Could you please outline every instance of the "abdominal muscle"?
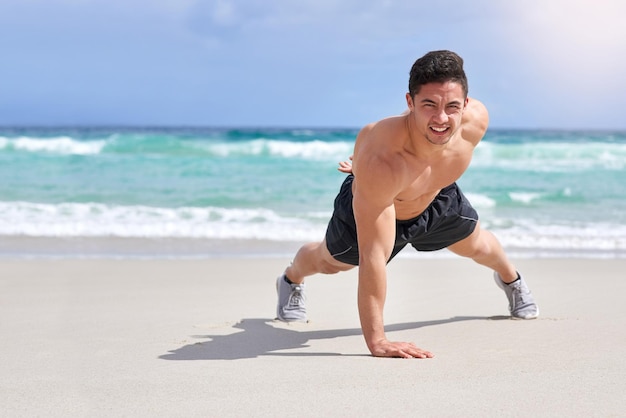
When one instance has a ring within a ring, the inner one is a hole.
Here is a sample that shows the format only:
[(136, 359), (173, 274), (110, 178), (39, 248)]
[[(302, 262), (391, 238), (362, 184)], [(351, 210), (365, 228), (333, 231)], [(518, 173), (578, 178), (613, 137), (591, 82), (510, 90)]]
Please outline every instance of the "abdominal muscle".
[(409, 220), (417, 217), (426, 210), (441, 190), (436, 190), (436, 191), (418, 196), (418, 197), (410, 199), (398, 198), (398, 197), (394, 199), (394, 206), (397, 220)]

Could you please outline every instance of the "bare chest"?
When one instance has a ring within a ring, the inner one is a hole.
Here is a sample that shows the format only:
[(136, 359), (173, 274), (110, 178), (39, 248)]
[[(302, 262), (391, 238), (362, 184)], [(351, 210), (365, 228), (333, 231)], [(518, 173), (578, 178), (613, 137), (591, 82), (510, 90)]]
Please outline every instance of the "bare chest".
[(450, 159), (444, 162), (439, 162), (434, 164), (422, 165), (416, 164), (408, 168), (407, 176), (405, 182), (406, 186), (397, 194), (394, 200), (397, 219), (410, 219), (415, 217), (422, 213), (434, 199), (441, 189), (451, 184), (460, 178), (467, 168), (471, 160), (471, 156)]

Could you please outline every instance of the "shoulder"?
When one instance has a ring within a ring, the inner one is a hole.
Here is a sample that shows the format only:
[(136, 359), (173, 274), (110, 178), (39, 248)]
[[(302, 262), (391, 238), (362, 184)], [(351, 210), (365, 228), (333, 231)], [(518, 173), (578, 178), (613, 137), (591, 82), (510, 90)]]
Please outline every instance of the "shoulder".
[(404, 142), (404, 137), (406, 134), (406, 116), (392, 116), (366, 125), (362, 128), (357, 136), (355, 145), (353, 167), (360, 165), (359, 169), (363, 170), (367, 165), (367, 170), (372, 168), (383, 169), (387, 167), (393, 167), (398, 156), (398, 151)]
[(367, 124), (361, 129), (357, 137), (357, 141), (361, 137), (370, 135), (377, 136), (383, 136), (387, 137), (392, 136), (394, 137), (398, 135), (397, 131), (405, 126), (406, 115), (401, 115), (399, 116), (393, 116), (382, 119), (378, 121)]
[(473, 98), (468, 98), (468, 103), (464, 112), (462, 120), (463, 138), (475, 145), (482, 139), (487, 130), (489, 122), (489, 115), (487, 109), (483, 103)]
[(403, 179), (404, 161), (399, 144), (402, 137), (402, 130), (405, 125), (402, 117), (390, 117), (367, 125), (360, 131), (355, 148), (353, 163), (353, 172), (355, 176), (355, 191), (360, 194), (370, 195), (371, 199), (392, 200), (399, 191)]
[(359, 132), (356, 139), (354, 154), (355, 162), (361, 154), (374, 154), (379, 155), (393, 152), (396, 147), (395, 144), (402, 143), (407, 134), (406, 125), (406, 115), (387, 117), (381, 120), (365, 125)]

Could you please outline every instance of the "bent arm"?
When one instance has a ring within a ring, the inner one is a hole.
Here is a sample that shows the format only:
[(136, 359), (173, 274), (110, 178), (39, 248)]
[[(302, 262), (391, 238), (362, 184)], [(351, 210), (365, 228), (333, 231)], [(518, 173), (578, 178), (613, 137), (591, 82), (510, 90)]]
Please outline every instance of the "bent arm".
[(482, 139), (486, 132), (489, 122), (489, 117), (487, 109), (482, 102), (472, 98), (468, 98), (468, 102), (462, 118), (463, 137), (475, 145)]
[(338, 163), (338, 171), (343, 172), (341, 173), (351, 174), (352, 172), (352, 165), (351, 161), (354, 160), (352, 154), (349, 158), (350, 161), (342, 161)]

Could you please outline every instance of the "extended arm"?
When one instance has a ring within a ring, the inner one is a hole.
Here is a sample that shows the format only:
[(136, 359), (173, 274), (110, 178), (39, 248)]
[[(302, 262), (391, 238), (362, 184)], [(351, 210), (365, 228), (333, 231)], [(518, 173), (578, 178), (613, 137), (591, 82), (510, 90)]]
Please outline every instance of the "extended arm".
[(368, 161), (368, 169), (356, 173), (353, 205), (358, 232), (359, 254), (358, 306), (362, 330), (367, 345), (372, 355), (384, 357), (425, 358), (432, 357), (431, 353), (420, 349), (411, 343), (388, 341), (385, 335), (383, 316), (387, 285), (386, 264), (394, 246), (396, 222), (393, 202), (394, 190), (388, 184), (394, 184), (392, 167), (386, 163)]

